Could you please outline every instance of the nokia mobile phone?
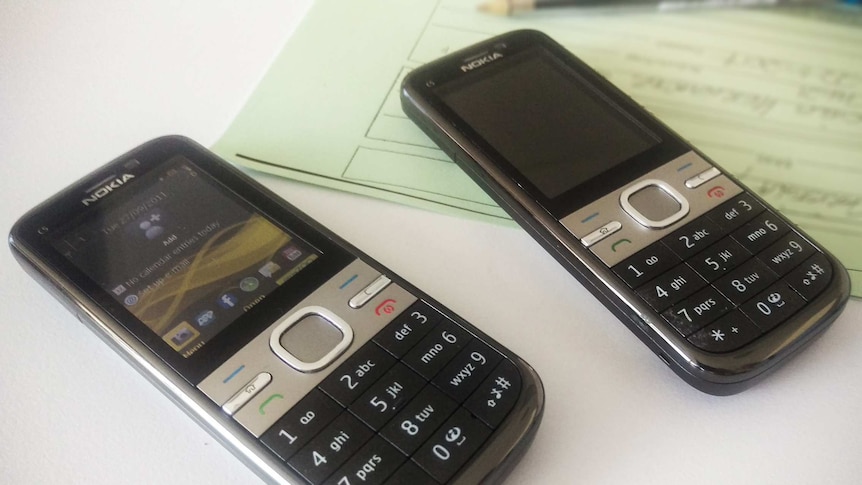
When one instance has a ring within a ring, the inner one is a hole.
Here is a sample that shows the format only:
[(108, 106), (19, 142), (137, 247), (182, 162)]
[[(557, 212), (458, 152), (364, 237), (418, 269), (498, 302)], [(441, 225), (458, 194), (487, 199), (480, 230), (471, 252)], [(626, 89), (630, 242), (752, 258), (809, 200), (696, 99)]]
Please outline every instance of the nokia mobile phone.
[(542, 418), (544, 399), (540, 378), (523, 360), (450, 311), (202, 147), (179, 136), (153, 140), (107, 164), (26, 214), (11, 230), (10, 246), (22, 265), (58, 299), (268, 482), (354, 484), (383, 483), (472, 483), (501, 480), (527, 449)]
[(556, 42), (540, 32), (523, 30), (501, 35), (415, 69), (404, 79), (401, 95), (404, 111), (517, 221), (685, 381), (706, 393), (725, 395), (745, 389), (812, 340), (838, 316), (849, 296), (849, 277), (838, 261), (758, 196)]

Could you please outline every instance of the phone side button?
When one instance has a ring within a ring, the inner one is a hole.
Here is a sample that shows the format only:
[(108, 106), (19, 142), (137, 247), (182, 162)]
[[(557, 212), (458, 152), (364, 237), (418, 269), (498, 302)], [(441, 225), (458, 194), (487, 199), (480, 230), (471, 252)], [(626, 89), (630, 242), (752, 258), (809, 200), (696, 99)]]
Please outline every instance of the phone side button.
[(262, 372), (256, 376), (250, 381), (239, 391), (233, 396), (222, 406), (222, 410), (229, 415), (233, 415), (269, 384), (272, 380), (272, 375), (266, 372)]

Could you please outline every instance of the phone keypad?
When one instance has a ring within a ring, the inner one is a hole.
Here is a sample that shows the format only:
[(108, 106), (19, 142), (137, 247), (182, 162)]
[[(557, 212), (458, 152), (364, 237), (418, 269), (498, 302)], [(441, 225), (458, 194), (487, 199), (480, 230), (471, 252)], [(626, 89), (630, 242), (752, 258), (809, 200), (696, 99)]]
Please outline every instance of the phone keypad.
[(750, 193), (742, 192), (611, 268), (627, 284), (671, 326), (691, 343), (702, 350), (719, 353), (737, 350), (778, 326), (820, 294), (831, 280), (833, 268), (822, 253), (778, 216), (758, 202)]
[(515, 364), (423, 301), (418, 300), (402, 312), (333, 371), (259, 438), (265, 445), (310, 483), (403, 483), (401, 478), (410, 477), (410, 483), (446, 483), (474, 455), (514, 406), (520, 394), (521, 378)]

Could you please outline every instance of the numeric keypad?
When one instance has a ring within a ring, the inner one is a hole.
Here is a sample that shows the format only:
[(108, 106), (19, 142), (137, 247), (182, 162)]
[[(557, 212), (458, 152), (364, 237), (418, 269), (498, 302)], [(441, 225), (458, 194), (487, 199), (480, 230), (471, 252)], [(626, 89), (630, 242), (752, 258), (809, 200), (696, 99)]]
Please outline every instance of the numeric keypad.
[(613, 267), (613, 271), (629, 286), (674, 329), (694, 345), (706, 351), (720, 353), (736, 350), (760, 337), (785, 321), (825, 289), (831, 279), (833, 269), (824, 255), (812, 244), (750, 194), (743, 192)]
[(520, 372), (513, 363), (460, 325), (421, 300), (409, 307), (336, 368), (324, 380), (261, 436), (261, 441), (311, 484), (383, 483), (388, 480), (398, 483), (406, 476), (414, 484), (444, 482), (452, 478), (477, 451), (515, 405), (521, 390)]

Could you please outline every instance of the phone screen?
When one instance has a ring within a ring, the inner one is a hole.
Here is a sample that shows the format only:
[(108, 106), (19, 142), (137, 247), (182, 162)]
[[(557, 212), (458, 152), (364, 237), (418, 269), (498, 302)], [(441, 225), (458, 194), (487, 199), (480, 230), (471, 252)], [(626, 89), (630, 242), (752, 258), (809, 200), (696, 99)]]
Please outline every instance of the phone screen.
[(183, 357), (188, 357), (246, 312), (317, 259), (320, 252), (295, 236), (278, 227), (217, 183), (185, 157), (175, 156), (155, 170), (137, 176), (121, 175), (95, 185), (112, 189), (119, 185), (135, 185), (104, 200), (83, 201), (91, 207), (77, 218), (59, 229), (51, 245)]
[(501, 62), (483, 67), (479, 73), (461, 77), (440, 87), (437, 92), (443, 102), (470, 126), (513, 167), (550, 200), (660, 143), (660, 139), (638, 124), (569, 69), (539, 47), (516, 53)]

